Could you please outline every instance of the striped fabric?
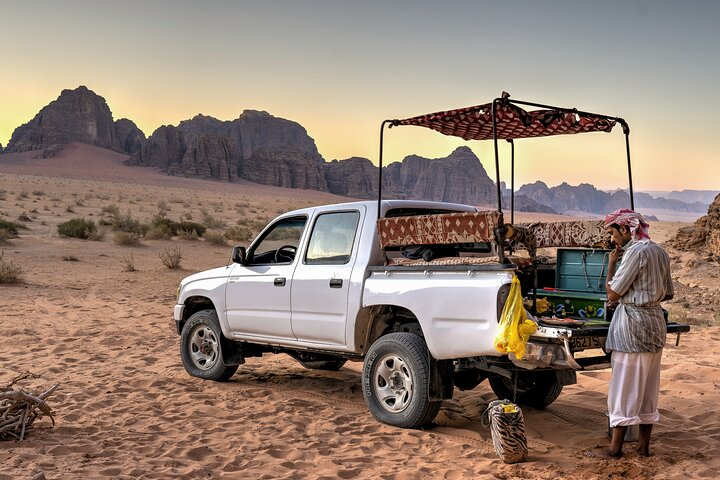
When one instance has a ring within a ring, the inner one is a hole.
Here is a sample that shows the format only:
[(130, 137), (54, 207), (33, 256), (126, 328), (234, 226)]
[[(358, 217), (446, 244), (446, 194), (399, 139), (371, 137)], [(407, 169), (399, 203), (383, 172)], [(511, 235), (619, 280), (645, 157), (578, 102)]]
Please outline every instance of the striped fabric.
[(665, 344), (666, 326), (660, 303), (665, 297), (673, 294), (673, 289), (668, 256), (660, 246), (649, 240), (632, 242), (627, 248), (615, 276), (609, 283), (612, 290), (621, 295), (620, 303), (613, 316), (606, 343), (606, 349), (624, 352), (659, 352)]

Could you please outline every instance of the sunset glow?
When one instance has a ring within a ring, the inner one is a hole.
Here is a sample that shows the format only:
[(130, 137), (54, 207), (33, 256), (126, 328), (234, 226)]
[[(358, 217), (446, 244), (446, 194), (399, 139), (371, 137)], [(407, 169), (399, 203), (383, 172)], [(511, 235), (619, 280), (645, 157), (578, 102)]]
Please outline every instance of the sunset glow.
[[(720, 174), (715, 115), (720, 103), (717, 87), (720, 6), (714, 2), (607, 2), (592, 4), (563, 1), (458, 2), (234, 1), (129, 1), (114, 3), (76, 0), (27, 2), (0, 0), (3, 23), (0, 36), (4, 52), (0, 80), (0, 143), (6, 145), (14, 131), (65, 90), (84, 85), (107, 100), (115, 119), (129, 117), (149, 136), (159, 125), (176, 124), (199, 113), (225, 120), (235, 119), (246, 109), (264, 110), (303, 125), (327, 161), (358, 156), (377, 162), (381, 121), (488, 102), (505, 90), (519, 99), (625, 117), (630, 126), (635, 188), (643, 190), (720, 189)], [(624, 140), (619, 128), (611, 134), (517, 141), (516, 187), (539, 179), (548, 184), (588, 182), (602, 188), (627, 187)], [(414, 154), (430, 158), (443, 157), (465, 142), (419, 128), (403, 126), (386, 134), (386, 163)], [(491, 142), (469, 142), (493, 179), (495, 171)], [(505, 155), (501, 178), (509, 184), (509, 158)]]

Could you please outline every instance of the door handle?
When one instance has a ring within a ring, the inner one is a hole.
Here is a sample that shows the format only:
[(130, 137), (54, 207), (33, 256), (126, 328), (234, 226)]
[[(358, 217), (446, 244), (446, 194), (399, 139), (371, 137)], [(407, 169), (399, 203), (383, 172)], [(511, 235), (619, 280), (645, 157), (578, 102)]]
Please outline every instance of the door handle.
[(285, 286), (286, 282), (286, 278), (284, 277), (279, 277), (274, 279), (274, 285), (277, 286)]
[(343, 280), (341, 279), (331, 279), (329, 283), (330, 288), (342, 288), (343, 282)]

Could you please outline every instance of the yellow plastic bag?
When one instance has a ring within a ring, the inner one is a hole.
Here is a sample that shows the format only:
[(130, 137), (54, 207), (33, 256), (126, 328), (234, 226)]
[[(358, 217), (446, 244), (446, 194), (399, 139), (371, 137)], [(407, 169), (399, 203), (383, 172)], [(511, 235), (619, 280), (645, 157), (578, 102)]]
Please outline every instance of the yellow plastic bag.
[(502, 312), (495, 340), (495, 347), (498, 352), (503, 353), (514, 353), (518, 359), (522, 359), (525, 354), (526, 346), (528, 340), (531, 334), (537, 330), (537, 325), (532, 321), (527, 318), (522, 298), (520, 283), (518, 278), (514, 275), (512, 282), (510, 291)]

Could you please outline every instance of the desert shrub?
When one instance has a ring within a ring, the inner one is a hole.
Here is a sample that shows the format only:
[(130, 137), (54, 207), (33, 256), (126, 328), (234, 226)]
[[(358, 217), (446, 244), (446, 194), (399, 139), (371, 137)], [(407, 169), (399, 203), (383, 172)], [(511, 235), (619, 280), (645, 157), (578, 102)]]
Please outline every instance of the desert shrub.
[(684, 324), (688, 323), (688, 311), (685, 307), (678, 305), (671, 305), (668, 310), (668, 318), (670, 322), (674, 322)]
[(97, 228), (95, 224), (92, 220), (88, 220), (81, 218), (75, 218), (58, 225), (57, 230), (60, 235), (68, 237), (86, 239), (90, 239), (93, 235), (97, 233)]
[(0, 229), (0, 244), (7, 244), (9, 239), (11, 238), (11, 237), (8, 231), (3, 229)]
[(183, 257), (182, 250), (178, 247), (174, 247), (170, 248), (167, 248), (159, 254), (159, 256), (163, 264), (169, 269), (179, 269), (181, 265), (181, 261)]
[(221, 220), (215, 218), (209, 214), (205, 211), (202, 218), (203, 224), (209, 228), (213, 228), (217, 229), (225, 227), (225, 222)]
[(178, 238), (182, 240), (196, 241), (200, 238), (196, 231), (194, 229), (192, 230), (179, 230), (178, 233)]
[(227, 245), (225, 237), (223, 233), (215, 232), (206, 232), (204, 235), (205, 240), (210, 243), (214, 245), (223, 246)]
[(0, 218), (0, 230), (3, 230), (7, 232), (10, 238), (14, 238), (18, 236), (18, 229), (28, 229), (24, 225), (9, 221), (1, 220)]
[(72, 262), (76, 262), (80, 260), (76, 257), (71, 255), (67, 255), (62, 257), (62, 260), (65, 261)]
[(121, 231), (116, 233), (113, 239), (114, 244), (122, 246), (138, 246), (141, 244), (138, 236), (134, 233), (130, 232), (125, 232)]
[(37, 190), (32, 192), (32, 194), (35, 196), (44, 196), (45, 194), (45, 192), (41, 190)]
[(235, 226), (227, 230), (224, 234), (227, 239), (233, 241), (245, 242), (250, 241), (253, 237), (253, 233), (251, 229), (247, 227), (241, 226)]
[(11, 260), (4, 260), (4, 251), (0, 251), (0, 284), (22, 283), (22, 268), (18, 264)]
[(76, 213), (71, 205), (67, 205), (65, 208), (65, 212), (70, 213)]
[(134, 255), (131, 253), (123, 256), (120, 262), (123, 268), (123, 271), (129, 272), (133, 272), (137, 271), (136, 267), (135, 266), (135, 262)]
[(198, 223), (187, 221), (182, 221), (177, 223), (177, 231), (179, 235), (182, 231), (189, 232), (195, 231), (198, 236), (203, 236), (207, 229), (204, 225)]
[(159, 209), (162, 211), (169, 211), (170, 209), (168, 206), (166, 201), (162, 200), (157, 203), (158, 210)]
[(18, 216), (18, 220), (20, 221), (27, 222), (31, 222), (32, 220), (32, 219), (27, 213), (23, 212)]
[(145, 235), (146, 239), (154, 240), (161, 239), (168, 239), (173, 236), (168, 225), (166, 224), (159, 224), (157, 225), (151, 225), (149, 230)]
[(177, 222), (165, 217), (164, 212), (161, 212), (156, 214), (151, 221), (150, 230), (154, 230), (168, 237), (180, 235), (184, 232), (186, 234), (193, 235), (193, 230), (196, 237), (203, 236), (207, 229), (205, 226), (198, 223), (186, 221)]

